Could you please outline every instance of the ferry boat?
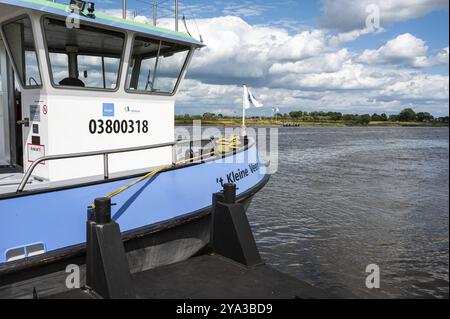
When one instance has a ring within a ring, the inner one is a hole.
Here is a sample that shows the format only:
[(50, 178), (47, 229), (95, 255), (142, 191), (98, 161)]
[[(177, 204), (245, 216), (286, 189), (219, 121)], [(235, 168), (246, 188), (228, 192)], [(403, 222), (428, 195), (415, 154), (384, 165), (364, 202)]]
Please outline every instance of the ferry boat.
[(208, 245), (212, 194), (222, 190), (223, 183), (230, 182), (237, 184), (239, 201), (248, 206), (252, 198), (268, 181), (267, 167), (260, 160), (255, 142), (250, 137), (181, 141), (175, 139), (174, 110), (176, 97), (195, 51), (205, 45), (187, 34), (95, 12), (95, 4), (82, 1), (60, 4), (43, 0), (0, 0), (0, 294), (0, 298), (32, 297), (36, 289), (42, 295), (65, 289), (66, 265), (71, 264), (83, 265), (85, 259), (86, 211), (96, 197), (110, 196), (114, 202), (112, 217), (120, 226), (131, 270), (135, 272), (181, 261), (196, 254)]

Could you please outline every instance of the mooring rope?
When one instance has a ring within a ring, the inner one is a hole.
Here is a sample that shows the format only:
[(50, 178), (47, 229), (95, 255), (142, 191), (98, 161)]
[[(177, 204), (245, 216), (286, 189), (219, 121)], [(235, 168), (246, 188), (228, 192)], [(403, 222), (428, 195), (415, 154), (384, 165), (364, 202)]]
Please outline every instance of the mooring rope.
[[(173, 164), (169, 165), (162, 166), (150, 172), (127, 185), (124, 186), (104, 196), (111, 199), (138, 184), (162, 172), (175, 167), (187, 164), (187, 163), (194, 162), (198, 160), (201, 160), (205, 157), (215, 154), (215, 148), (208, 153), (202, 153), (201, 155), (194, 157), (185, 159), (177, 162)], [(241, 144), (240, 137), (238, 136), (233, 136), (229, 138), (222, 138), (217, 140), (216, 143), (219, 153), (224, 155), (232, 150), (234, 151), (238, 149)], [(94, 202), (90, 207), (95, 208)]]

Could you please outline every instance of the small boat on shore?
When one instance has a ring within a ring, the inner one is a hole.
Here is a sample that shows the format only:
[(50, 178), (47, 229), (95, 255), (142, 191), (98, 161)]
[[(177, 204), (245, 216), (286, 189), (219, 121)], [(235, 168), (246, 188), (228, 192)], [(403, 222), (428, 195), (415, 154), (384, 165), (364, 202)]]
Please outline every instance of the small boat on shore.
[(253, 197), (269, 180), (265, 165), (260, 161), (255, 141), (246, 137), (228, 137), (215, 139), (175, 141), (174, 108), (177, 94), (195, 51), (205, 45), (187, 34), (96, 13), (92, 5), (86, 11), (82, 1), (72, 2), (83, 6), (64, 5), (42, 0), (0, 0), (0, 124), (0, 242), (0, 298), (30, 297), (35, 287), (43, 295), (64, 289), (65, 267), (69, 264), (84, 264), (86, 233), (86, 211), (96, 197), (109, 196), (114, 203), (112, 217), (120, 226), (132, 271), (143, 270), (182, 261), (198, 253), (208, 244), (212, 194), (221, 190), (224, 183), (237, 184), (237, 200), (248, 207)]

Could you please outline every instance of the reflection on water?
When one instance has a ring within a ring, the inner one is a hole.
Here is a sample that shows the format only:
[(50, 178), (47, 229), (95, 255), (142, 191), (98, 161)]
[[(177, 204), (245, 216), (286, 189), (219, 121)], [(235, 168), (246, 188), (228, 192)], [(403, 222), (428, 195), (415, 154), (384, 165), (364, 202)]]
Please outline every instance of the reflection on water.
[[(343, 297), (449, 297), (448, 267), (449, 263), (449, 192), (449, 151), (448, 128), (324, 128), (292, 128), (280, 129), (279, 171), (256, 197), (249, 211), (249, 215), (261, 253), (268, 263), (303, 280)], [(381, 289), (370, 290), (365, 287), (366, 268), (367, 264), (377, 264), (381, 271)]]

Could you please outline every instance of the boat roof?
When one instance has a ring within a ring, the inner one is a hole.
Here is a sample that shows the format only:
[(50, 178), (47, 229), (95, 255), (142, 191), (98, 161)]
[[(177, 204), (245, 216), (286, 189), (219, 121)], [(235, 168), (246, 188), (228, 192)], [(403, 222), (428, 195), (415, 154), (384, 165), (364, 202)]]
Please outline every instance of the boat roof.
[[(173, 31), (168, 29), (124, 19), (107, 15), (98, 11), (95, 12), (95, 18), (91, 18), (87, 17), (87, 11), (84, 11), (80, 16), (80, 20), (100, 25), (122, 29), (154, 36), (161, 38), (170, 39), (200, 47), (204, 47), (204, 44), (186, 33)], [(69, 9), (69, 5), (43, 0), (0, 0), (0, 4), (6, 4), (22, 8), (26, 8), (46, 13), (58, 15), (65, 18), (73, 14)]]

